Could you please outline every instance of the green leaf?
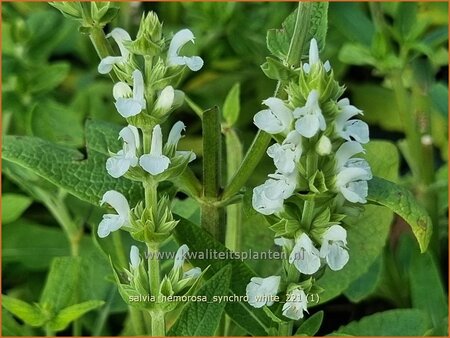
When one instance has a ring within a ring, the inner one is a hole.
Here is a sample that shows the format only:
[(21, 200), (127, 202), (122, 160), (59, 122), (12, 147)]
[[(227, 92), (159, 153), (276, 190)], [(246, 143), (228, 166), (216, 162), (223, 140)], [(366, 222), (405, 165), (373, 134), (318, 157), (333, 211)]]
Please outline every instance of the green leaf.
[(227, 95), (223, 107), (223, 115), (229, 127), (234, 125), (238, 119), (240, 111), (240, 83), (236, 83), (231, 89)]
[(381, 278), (382, 266), (382, 254), (376, 260), (370, 267), (368, 271), (362, 275), (357, 279), (351, 283), (348, 289), (344, 292), (346, 297), (351, 301), (355, 303), (359, 302), (369, 296), (376, 291), (377, 286)]
[(43, 325), (47, 319), (45, 315), (39, 307), (35, 305), (30, 304), (21, 300), (17, 299), (4, 295), (2, 295), (2, 306), (8, 311), (15, 316), (20, 319), (27, 324), (31, 326), (38, 327)]
[[(301, 3), (299, 9), (301, 10), (299, 26), (301, 30), (300, 37), (301, 41), (294, 41), (300, 47), (300, 57), (308, 55), (309, 47), (309, 41), (314, 37), (317, 41), (320, 50), (324, 48), (328, 23), (327, 25), (328, 2), (312, 2), (310, 3)], [(274, 29), (268, 30), (266, 40), (267, 46), (270, 52), (281, 60), (286, 61), (294, 34), (297, 15), (297, 9), (287, 17), (283, 23), (281, 29)]]
[[(393, 215), (390, 211), (378, 206), (370, 205), (365, 205), (365, 211), (358, 217), (347, 217), (344, 221), (347, 230), (350, 259), (347, 265), (341, 270), (336, 272), (326, 269), (324, 275), (317, 281), (317, 285), (325, 289), (320, 295), (319, 303), (325, 302), (339, 295), (348, 288), (351, 283), (365, 273), (366, 273), (371, 265), (381, 253), (387, 239)], [(399, 158), (395, 145), (390, 142), (380, 141), (371, 141), (365, 146), (366, 150), (365, 157), (368, 161), (374, 174), (382, 176), (392, 180), (397, 179)]]
[(191, 302), (185, 305), (177, 321), (168, 333), (169, 336), (213, 336), (219, 324), (226, 302), (216, 300), (218, 296), (224, 296), (228, 294), (231, 276), (231, 266), (227, 265), (218, 272), (201, 287), (196, 294), (198, 296), (206, 296), (207, 300), (206, 302), (201, 301)]
[(49, 142), (35, 137), (14, 136), (4, 135), (2, 149), (2, 159), (15, 163), (30, 170), (54, 184), (66, 190), (75, 196), (94, 205), (98, 205), (104, 193), (109, 190), (116, 190), (128, 197), (131, 205), (142, 198), (142, 189), (141, 185), (123, 178), (115, 179), (108, 175), (105, 168), (108, 150), (115, 151), (119, 150), (121, 146), (117, 139), (118, 132), (120, 127), (104, 122), (87, 121), (85, 130), (87, 151), (87, 158), (77, 150)]
[(53, 260), (47, 278), (44, 289), (41, 295), (40, 301), (40, 305), (45, 308), (50, 310), (52, 313), (56, 314), (64, 308), (73, 304), (78, 294), (79, 278), (81, 270), (81, 261), (79, 257), (58, 257)]
[(364, 8), (365, 4), (357, 3), (341, 2), (343, 3), (331, 3), (329, 13), (331, 26), (334, 28), (352, 42), (356, 42), (368, 47), (370, 47), (375, 30), (372, 22), (368, 17)]
[[(266, 336), (271, 323), (270, 319), (266, 316), (262, 309), (257, 309), (244, 302), (227, 302), (225, 310), (234, 322), (246, 330), (249, 334), (257, 336)], [(246, 264), (238, 260), (224, 260), (200, 259), (199, 255), (196, 259), (189, 259), (193, 264), (204, 269), (209, 266), (208, 273), (216, 273), (226, 265), (231, 263), (232, 269), (232, 274), (229, 295), (245, 296), (246, 292), (246, 287), (251, 278), (256, 276), (256, 273), (251, 270)], [(175, 229), (175, 235), (179, 243), (186, 243), (193, 252), (201, 252), (205, 253), (209, 250), (215, 250), (215, 252), (222, 252), (230, 254), (230, 251), (222, 244), (216, 241), (209, 233), (190, 222), (182, 218)]]
[(430, 91), (430, 95), (432, 103), (435, 109), (445, 117), (449, 116), (448, 115), (448, 87), (446, 84), (440, 83), (437, 83), (433, 84)]
[(286, 66), (282, 63), (271, 57), (267, 57), (265, 63), (261, 65), (261, 68), (265, 75), (269, 78), (275, 80), (283, 81), (287, 81), (291, 79), (295, 76), (295, 74), (290, 68)]
[(10, 193), (5, 193), (2, 197), (2, 223), (7, 224), (16, 221), (31, 204), (32, 203), (32, 199), (26, 196), (18, 194)]
[(370, 48), (360, 44), (346, 43), (342, 48), (339, 53), (339, 60), (344, 63), (352, 65), (360, 65), (358, 66), (366, 65), (370, 65), (375, 66), (376, 62), (375, 58), (372, 56)]
[(47, 324), (51, 330), (56, 331), (61, 331), (65, 329), (71, 322), (81, 317), (86, 313), (99, 307), (105, 303), (102, 301), (96, 300), (92, 300), (70, 306), (63, 309)]
[(422, 336), (426, 333), (428, 328), (426, 315), (423, 311), (412, 309), (400, 309), (398, 310), (391, 310), (364, 317), (359, 321), (352, 322), (345, 326), (340, 328), (336, 333), (343, 334), (347, 334), (357, 336)]
[(33, 85), (28, 89), (30, 93), (36, 94), (37, 93), (46, 92), (50, 91), (55, 88), (63, 82), (68, 75), (70, 68), (70, 64), (63, 62), (55, 63), (48, 66), (41, 67), (33, 71), (29, 76), (28, 83)]
[(2, 315), (2, 330), (1, 332), (2, 336), (31, 336), (33, 335), (32, 331), (29, 326), (25, 325), (27, 324), (22, 325), (17, 322), (9, 312), (3, 310)]
[(421, 252), (425, 252), (428, 246), (432, 232), (432, 222), (426, 211), (415, 199), (410, 191), (387, 180), (377, 177), (373, 177), (373, 179), (369, 181), (369, 190), (367, 200), (373, 203), (385, 206), (393, 211), (403, 218), (410, 226), (419, 244)]
[(445, 293), (443, 283), (438, 269), (432, 255), (428, 252), (424, 254), (415, 253), (411, 261), (411, 265), (409, 271), (409, 276), (411, 292), (411, 298), (413, 307), (424, 311), (428, 316), (434, 328), (433, 335), (446, 336), (448, 335), (447, 329), (442, 326), (447, 321), (448, 311), (447, 297)]
[(418, 26), (417, 17), (418, 3), (412, 2), (403, 2), (399, 3), (394, 24), (396, 29), (400, 36), (402, 41), (409, 41), (411, 38), (416, 26)]
[(319, 330), (322, 324), (324, 313), (323, 311), (319, 311), (304, 321), (300, 326), (295, 334), (296, 336), (301, 335), (310, 336), (314, 336)]

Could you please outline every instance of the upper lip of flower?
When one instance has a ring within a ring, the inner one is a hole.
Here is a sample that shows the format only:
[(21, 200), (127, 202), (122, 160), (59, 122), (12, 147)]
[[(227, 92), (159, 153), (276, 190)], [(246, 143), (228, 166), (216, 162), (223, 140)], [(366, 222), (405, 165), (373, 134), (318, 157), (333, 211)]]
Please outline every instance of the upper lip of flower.
[(123, 117), (127, 118), (139, 114), (142, 110), (146, 108), (146, 101), (144, 97), (144, 85), (143, 76), (140, 70), (137, 69), (132, 72), (133, 82), (132, 97), (127, 97), (131, 92), (131, 90), (127, 84), (120, 82), (115, 85), (115, 90), (112, 91), (116, 99), (115, 105), (118, 111)]
[(195, 38), (192, 32), (188, 29), (182, 29), (175, 34), (172, 39), (168, 50), (167, 59), (169, 66), (185, 65), (193, 71), (197, 71), (201, 69), (204, 63), (201, 57), (197, 56), (188, 57), (186, 56), (181, 56), (178, 54), (180, 50), (184, 45), (190, 41), (193, 43)]
[(110, 73), (114, 64), (119, 64), (127, 61), (129, 57), (130, 53), (125, 47), (123, 43), (125, 41), (131, 41), (131, 37), (124, 29), (120, 28), (114, 28), (110, 33), (105, 36), (108, 37), (112, 37), (116, 42), (120, 50), (121, 56), (108, 56), (102, 59), (98, 67), (98, 72), (102, 74)]

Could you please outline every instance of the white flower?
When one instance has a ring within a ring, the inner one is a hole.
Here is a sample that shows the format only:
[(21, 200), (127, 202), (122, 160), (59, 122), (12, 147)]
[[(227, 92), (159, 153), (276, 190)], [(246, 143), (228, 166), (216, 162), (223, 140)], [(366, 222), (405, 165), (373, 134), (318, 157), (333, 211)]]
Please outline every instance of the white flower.
[(162, 134), (160, 125), (156, 125), (153, 130), (152, 137), (152, 141), (151, 145), (150, 154), (145, 154), (140, 157), (139, 163), (142, 168), (146, 171), (153, 175), (157, 175), (165, 171), (169, 166), (171, 162), (169, 158), (162, 154)]
[(283, 237), (277, 237), (279, 238), (275, 238), (274, 241), (275, 245), (281, 246), (282, 247), (287, 248), (289, 249), (293, 247), (294, 243), (295, 242), (291, 239), (290, 239)]
[(291, 124), (293, 120), (292, 112), (285, 104), (282, 100), (274, 97), (271, 97), (263, 101), (263, 104), (270, 108), (268, 109), (262, 110), (255, 114), (254, 119), (254, 124), (260, 129), (270, 134), (287, 133), (290, 129)]
[[(315, 38), (314, 38), (310, 40), (309, 57), (309, 63), (304, 63), (303, 66), (303, 71), (307, 74), (309, 74), (314, 65), (319, 64), (320, 62), (318, 47), (317, 42)], [(329, 61), (326, 61), (323, 66), (326, 72), (330, 71), (331, 67)]]
[(322, 235), (322, 244), (320, 250), (320, 257), (325, 258), (327, 263), (331, 270), (336, 271), (341, 270), (347, 263), (349, 259), (349, 255), (346, 249), (347, 239), (347, 232), (342, 226), (338, 225), (333, 225)]
[(293, 264), (301, 273), (311, 275), (318, 271), (320, 267), (320, 263), (319, 250), (315, 248), (313, 243), (306, 233), (303, 233), (296, 241), (295, 245), (289, 257), (289, 263)]
[(252, 201), (253, 208), (261, 214), (268, 215), (281, 211), (283, 208), (283, 201), (293, 195), (297, 182), (297, 177), (295, 173), (288, 175), (284, 175), (277, 173), (269, 175), (268, 180), (262, 185), (254, 188), (253, 192)]
[(176, 270), (182, 268), (186, 258), (186, 256), (189, 251), (188, 245), (184, 244), (183, 245), (179, 247), (176, 253), (174, 261), (173, 269)]
[(119, 139), (122, 138), (124, 142), (123, 145), (123, 149), (116, 154), (109, 158), (106, 163), (106, 168), (108, 172), (112, 177), (117, 178), (122, 176), (129, 170), (130, 166), (133, 167), (137, 166), (138, 162), (138, 159), (136, 155), (136, 151), (140, 145), (139, 134), (137, 128), (131, 125), (126, 126), (119, 133)]
[(300, 108), (296, 108), (293, 112), (294, 117), (297, 118), (295, 125), (295, 129), (296, 129), (298, 133), (307, 138), (309, 138), (317, 134), (319, 130), (326, 130), (326, 123), (319, 105), (319, 92), (316, 90), (312, 90), (308, 95), (307, 100), (304, 106)]
[(171, 86), (166, 86), (161, 92), (155, 104), (155, 110), (157, 111), (161, 111), (161, 115), (171, 110), (175, 97), (175, 91), (173, 87)]
[(144, 96), (144, 83), (142, 74), (139, 70), (135, 70), (132, 74), (133, 80), (133, 89), (131, 89), (126, 83), (122, 82), (116, 83), (113, 89), (113, 95), (116, 100), (115, 105), (120, 115), (126, 118), (139, 114), (142, 110), (146, 108), (146, 102)]
[(280, 276), (271, 276), (266, 278), (253, 277), (249, 283), (246, 288), (246, 294), (248, 298), (248, 303), (252, 306), (256, 308), (260, 308), (265, 305), (270, 306), (274, 303), (274, 298), (277, 294), (280, 282)]
[(368, 192), (368, 186), (367, 181), (373, 178), (369, 164), (364, 159), (358, 158), (350, 158), (353, 156), (364, 151), (361, 145), (355, 141), (348, 141), (341, 145), (341, 146), (336, 153), (336, 168), (338, 173), (336, 176), (336, 181), (335, 185), (347, 201), (354, 203), (366, 203), (366, 199)]
[(290, 174), (295, 170), (296, 164), (300, 159), (302, 152), (301, 139), (301, 135), (294, 130), (289, 133), (281, 145), (277, 143), (274, 144), (267, 149), (267, 153), (270, 157), (274, 159), (274, 163), (278, 171), (283, 174)]
[(288, 299), (284, 305), (283, 304), (282, 312), (284, 316), (291, 319), (296, 320), (303, 318), (303, 312), (307, 312), (307, 306), (308, 302), (306, 293), (301, 289), (293, 289), (288, 295)]
[(115, 64), (121, 64), (125, 63), (128, 59), (130, 53), (125, 47), (123, 43), (125, 41), (131, 41), (131, 37), (124, 29), (120, 28), (115, 28), (105, 37), (107, 38), (112, 37), (116, 42), (120, 50), (121, 56), (108, 56), (102, 59), (98, 67), (98, 72), (102, 74), (106, 74), (110, 72)]
[(180, 50), (186, 43), (190, 41), (194, 44), (194, 36), (192, 32), (188, 29), (182, 29), (174, 35), (171, 41), (168, 52), (168, 57), (167, 59), (169, 66), (174, 66), (185, 65), (193, 71), (197, 71), (201, 69), (204, 63), (201, 57), (197, 56), (188, 57), (184, 56), (181, 56), (178, 54)]
[(349, 119), (363, 112), (352, 105), (350, 105), (349, 99), (345, 98), (337, 102), (340, 112), (336, 119), (335, 126), (337, 134), (341, 137), (348, 141), (354, 140), (360, 143), (366, 144), (369, 140), (369, 130), (368, 125), (364, 122), (360, 120), (356, 119)]
[(139, 254), (139, 250), (137, 246), (132, 245), (130, 251), (130, 264), (132, 268), (133, 269), (137, 269), (139, 266), (141, 260)]
[(197, 267), (195, 267), (183, 273), (183, 279), (188, 278), (190, 279), (197, 278), (201, 275), (202, 271), (201, 268)]
[(105, 193), (99, 205), (106, 203), (116, 210), (117, 214), (107, 214), (103, 215), (103, 218), (99, 225), (98, 230), (98, 236), (101, 238), (107, 237), (110, 233), (119, 229), (123, 226), (128, 224), (129, 220), (129, 214), (130, 210), (128, 202), (124, 196), (120, 193), (114, 190), (110, 190)]

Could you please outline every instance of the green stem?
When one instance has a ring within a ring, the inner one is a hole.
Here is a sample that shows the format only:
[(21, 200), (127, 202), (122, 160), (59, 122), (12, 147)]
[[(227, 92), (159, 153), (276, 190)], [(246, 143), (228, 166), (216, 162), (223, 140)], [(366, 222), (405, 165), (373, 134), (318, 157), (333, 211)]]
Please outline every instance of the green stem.
[(152, 323), (151, 321), (152, 331), (152, 336), (157, 337), (161, 337), (165, 336), (165, 319), (164, 312), (160, 311), (156, 311), (151, 313), (152, 317)]
[(143, 335), (146, 333), (145, 330), (143, 323), (143, 314), (141, 310), (132, 306), (129, 306), (129, 310), (130, 318), (135, 335)]
[(290, 322), (286, 322), (279, 325), (278, 332), (278, 336), (283, 336), (287, 337), (292, 336), (293, 322), (294, 321), (288, 321)]
[(51, 337), (55, 336), (55, 332), (52, 330), (51, 330), (49, 325), (46, 325), (45, 328), (45, 332), (47, 337)]
[(201, 205), (201, 225), (206, 230), (215, 238), (223, 242), (224, 232), (221, 226), (222, 222), (223, 214), (222, 208), (217, 207), (213, 202), (217, 201), (221, 186), (221, 169), (222, 155), (220, 114), (219, 109), (216, 107), (204, 112), (202, 121), (203, 137), (203, 202)]
[[(94, 26), (90, 28), (89, 35), (91, 41), (100, 59), (102, 59), (113, 54), (112, 48), (107, 40), (102, 28)], [(118, 82), (119, 79), (113, 70), (109, 74), (113, 82)]]

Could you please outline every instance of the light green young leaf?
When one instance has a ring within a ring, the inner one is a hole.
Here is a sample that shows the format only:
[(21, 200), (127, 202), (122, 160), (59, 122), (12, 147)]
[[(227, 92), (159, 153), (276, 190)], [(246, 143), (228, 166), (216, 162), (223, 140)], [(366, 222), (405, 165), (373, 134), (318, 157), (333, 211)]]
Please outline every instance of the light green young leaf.
[(231, 276), (231, 266), (227, 265), (218, 272), (201, 287), (196, 294), (198, 296), (207, 296), (208, 302), (191, 302), (186, 304), (176, 322), (169, 332), (168, 336), (213, 336), (219, 324), (226, 302), (220, 302), (213, 297), (218, 296), (224, 296), (228, 294)]
[(295, 334), (295, 336), (314, 336), (319, 330), (322, 324), (324, 313), (323, 311), (319, 311), (314, 314), (308, 318), (302, 323), (298, 329)]
[(229, 127), (233, 126), (239, 118), (240, 110), (240, 83), (236, 83), (231, 89), (228, 93), (223, 106), (223, 115)]
[(32, 199), (26, 196), (18, 194), (11, 193), (7, 193), (2, 195), (2, 223), (7, 224), (13, 222), (19, 218), (23, 213), (32, 203)]
[(399, 309), (397, 310), (391, 310), (364, 317), (359, 321), (352, 322), (349, 324), (340, 328), (336, 333), (341, 334), (345, 334), (357, 336), (424, 336), (428, 329), (428, 324), (426, 315), (422, 310), (408, 309)]
[(43, 307), (50, 310), (52, 313), (56, 314), (64, 308), (73, 304), (78, 294), (79, 280), (81, 269), (81, 261), (79, 257), (56, 257), (53, 261), (48, 274), (44, 289), (41, 295), (39, 303)]
[[(313, 37), (318, 41), (319, 50), (323, 48), (325, 44), (326, 35), (328, 24), (327, 14), (328, 12), (328, 2), (306, 2), (300, 4), (301, 15), (300, 20), (300, 29), (308, 31), (302, 31), (301, 37), (304, 41), (298, 41), (298, 45), (301, 49), (300, 57), (308, 55), (309, 47), (309, 42)], [(294, 33), (297, 14), (297, 10), (296, 10), (288, 16), (282, 24), (282, 29), (272, 29), (268, 31), (266, 39), (268, 50), (282, 61), (287, 61), (287, 58)]]
[(415, 199), (411, 192), (405, 188), (399, 186), (394, 183), (379, 177), (373, 177), (373, 179), (369, 181), (369, 191), (367, 200), (373, 203), (385, 206), (403, 218), (410, 226), (419, 244), (421, 252), (425, 252), (428, 246), (432, 232), (432, 222), (426, 211)]
[(51, 320), (47, 324), (51, 330), (56, 332), (64, 330), (71, 322), (79, 318), (84, 315), (84, 314), (101, 306), (104, 304), (104, 301), (92, 300), (81, 303), (69, 306), (63, 309)]
[(88, 121), (85, 130), (87, 153), (87, 160), (83, 154), (74, 149), (48, 142), (36, 137), (10, 136), (3, 137), (2, 154), (3, 159), (19, 165), (30, 170), (54, 184), (66, 190), (75, 196), (94, 205), (98, 205), (104, 193), (108, 190), (116, 190), (127, 196), (132, 205), (142, 197), (142, 189), (141, 185), (123, 178), (115, 179), (108, 175), (105, 168), (108, 150), (115, 151), (119, 150), (122, 146), (117, 140), (120, 127), (104, 122), (98, 122)]
[(352, 65), (357, 65), (361, 66), (364, 65), (368, 65), (375, 66), (376, 62), (375, 58), (371, 55), (371, 49), (360, 44), (348, 43), (341, 48), (339, 55), (339, 60), (344, 63)]
[(12, 314), (17, 317), (30, 326), (39, 327), (43, 325), (46, 322), (47, 318), (46, 316), (38, 306), (30, 304), (21, 300), (17, 299), (4, 295), (2, 295), (2, 306), (8, 311)]
[[(267, 336), (271, 322), (262, 309), (257, 309), (244, 302), (230, 302), (226, 304), (225, 310), (234, 322), (244, 329), (250, 334), (256, 336)], [(193, 264), (204, 269), (208, 266), (210, 266), (208, 273), (216, 273), (226, 265), (231, 263), (232, 269), (232, 276), (228, 295), (244, 296), (246, 293), (246, 287), (252, 277), (258, 276), (244, 262), (237, 260), (231, 260), (193, 259), (189, 259)], [(193, 252), (207, 252), (207, 250), (214, 250), (217, 252), (230, 252), (223, 244), (216, 241), (209, 233), (190, 222), (182, 218), (175, 229), (175, 235), (180, 243), (186, 243)]]
[[(326, 269), (324, 274), (317, 282), (319, 286), (326, 290), (320, 294), (320, 304), (339, 295), (355, 280), (367, 271), (371, 265), (381, 253), (387, 239), (393, 216), (391, 212), (378, 206), (370, 205), (366, 205), (363, 214), (359, 217), (347, 217), (345, 220), (348, 237), (348, 243), (350, 259), (347, 265), (341, 270), (336, 272)], [(398, 175), (398, 165), (399, 161), (398, 152), (394, 144), (384, 141), (371, 141), (365, 146), (366, 150), (365, 156), (371, 167), (373, 174), (381, 176), (391, 180), (396, 180)]]

